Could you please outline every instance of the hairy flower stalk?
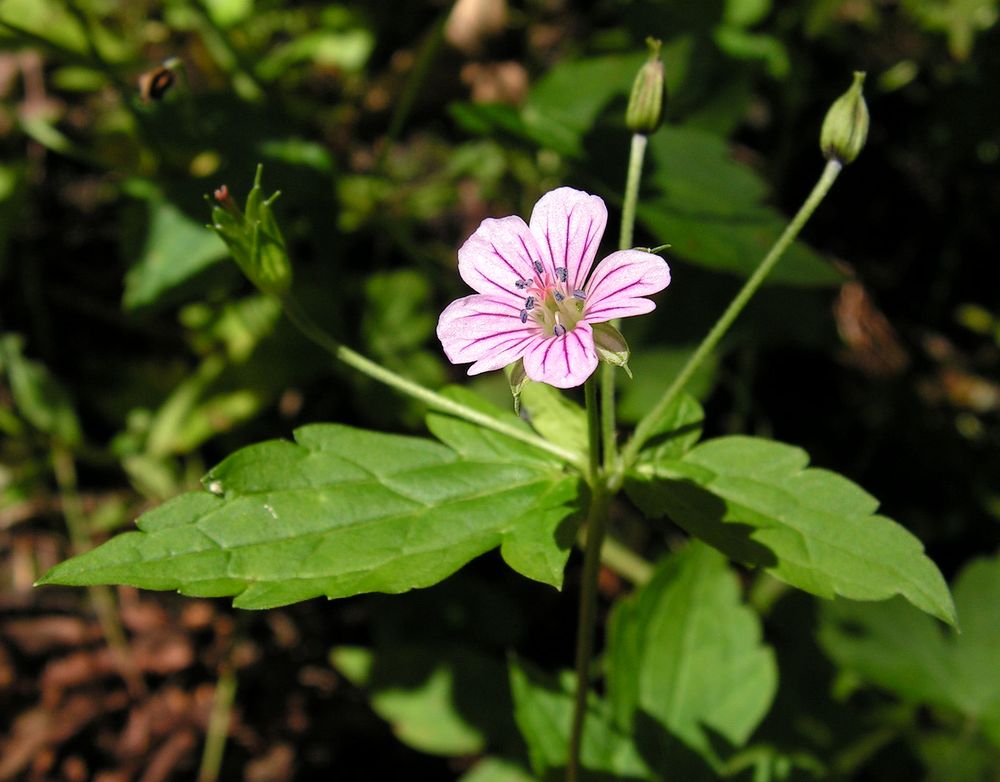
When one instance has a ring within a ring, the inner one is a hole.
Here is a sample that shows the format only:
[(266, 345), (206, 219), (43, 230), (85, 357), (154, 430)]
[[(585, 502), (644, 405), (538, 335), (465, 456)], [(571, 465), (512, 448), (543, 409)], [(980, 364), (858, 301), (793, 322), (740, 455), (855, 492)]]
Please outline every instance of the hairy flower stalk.
[(605, 257), (590, 273), (607, 220), (607, 210), (601, 198), (566, 187), (547, 192), (535, 205), (528, 225), (518, 216), (485, 220), (459, 251), (459, 271), (464, 281), (478, 293), (456, 300), (441, 314), (436, 332), (449, 359), (454, 363), (471, 363), (469, 375), (499, 369), (521, 359), (528, 379), (564, 388), (580, 386), (593, 373), (599, 362), (592, 325), (649, 312), (656, 307), (646, 296), (659, 292), (670, 283), (669, 267), (659, 256), (641, 250), (623, 250)]

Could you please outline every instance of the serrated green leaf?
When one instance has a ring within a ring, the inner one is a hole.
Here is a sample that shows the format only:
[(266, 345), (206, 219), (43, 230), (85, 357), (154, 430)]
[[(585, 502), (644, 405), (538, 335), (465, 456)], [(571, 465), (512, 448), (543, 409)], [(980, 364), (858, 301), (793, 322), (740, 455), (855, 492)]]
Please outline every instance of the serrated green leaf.
[(453, 644), (447, 646), (411, 643), (373, 650), (356, 647), (336, 647), (330, 655), (333, 666), (354, 684), (367, 690), (373, 710), (391, 725), (393, 732), (400, 741), (422, 752), (448, 756), (474, 755), (483, 751), (488, 738), (496, 739), (498, 733), (514, 731), (510, 720), (511, 706), (505, 667), (502, 662), (474, 649)]
[(588, 441), (586, 413), (582, 408), (557, 389), (544, 383), (529, 383), (521, 389), (521, 403), (534, 429), (549, 441), (569, 449), (582, 453), (586, 452)]
[[(432, 412), (426, 417), (427, 428), (439, 439), (464, 457), (472, 459), (484, 459), (488, 461), (505, 461), (557, 468), (562, 464), (557, 457), (529, 445), (448, 415)], [(444, 395), (467, 406), (522, 429), (529, 434), (532, 430), (528, 424), (507, 410), (503, 410), (464, 387), (452, 386), (441, 391)]]
[[(537, 776), (545, 781), (563, 778), (560, 771), (566, 767), (570, 726), (573, 712), (574, 699), (570, 677), (558, 682), (523, 662), (512, 660), (510, 666), (510, 681), (515, 720), (527, 744), (532, 766)], [(629, 735), (618, 730), (611, 721), (606, 705), (592, 693), (588, 700), (581, 752), (581, 766), (585, 770), (584, 779), (604, 779), (633, 780), (652, 779), (653, 775), (639, 755)]]
[[(375, 591), (396, 593), (437, 583), (476, 556), (501, 545), (507, 562), (551, 584), (557, 580), (552, 563), (567, 555), (577, 500), (577, 480), (546, 467), (512, 463), (501, 458), (465, 460), (449, 448), (426, 439), (380, 434), (338, 425), (311, 425), (295, 431), (295, 442), (272, 441), (244, 448), (227, 458), (204, 478), (208, 491), (185, 494), (139, 518), (140, 531), (121, 534), (98, 548), (54, 567), (39, 582), (75, 585), (118, 583), (153, 589), (173, 589), (195, 596), (234, 596), (235, 607), (268, 608), (324, 595), (331, 598)], [(561, 552), (538, 552), (539, 547), (563, 548)]]
[(193, 220), (170, 202), (152, 199), (149, 203), (149, 226), (145, 246), (139, 259), (126, 275), (123, 303), (126, 308), (134, 309), (154, 304), (165, 294), (213, 264), (226, 258), (228, 254), (226, 246), (214, 233), (200, 222)]
[(945, 631), (931, 619), (900, 600), (869, 604), (838, 600), (824, 606), (819, 639), (827, 654), (841, 667), (855, 673), (865, 681), (893, 692), (906, 701), (937, 707), (963, 715), (968, 722), (978, 725), (1000, 748), (1000, 679), (995, 675), (1000, 638), (1000, 557), (977, 560), (966, 566), (955, 581), (955, 601), (962, 628), (961, 634)]
[(734, 746), (742, 746), (769, 709), (777, 687), (777, 669), (773, 652), (761, 642), (762, 630), (758, 616), (742, 604), (738, 580), (720, 553), (703, 544), (695, 543), (663, 560), (650, 582), (634, 595), (614, 608), (609, 643), (608, 693), (617, 726), (626, 733), (636, 734), (636, 717), (648, 714), (718, 769), (721, 762), (709, 736), (714, 732)]
[(689, 394), (681, 392), (658, 420), (653, 422), (650, 437), (640, 456), (640, 463), (653, 463), (665, 459), (678, 459), (695, 446), (701, 437), (704, 420), (704, 412), (699, 402)]
[(838, 595), (859, 600), (881, 600), (900, 594), (919, 608), (951, 624), (956, 624), (953, 602), (944, 579), (915, 536), (891, 519), (875, 514), (879, 502), (851, 481), (827, 470), (808, 468), (808, 455), (801, 449), (764, 439), (738, 436), (719, 438), (702, 443), (677, 460), (664, 459), (638, 469), (627, 484), (628, 494), (650, 517), (665, 516), (735, 560), (765, 568), (787, 583), (822, 597)]

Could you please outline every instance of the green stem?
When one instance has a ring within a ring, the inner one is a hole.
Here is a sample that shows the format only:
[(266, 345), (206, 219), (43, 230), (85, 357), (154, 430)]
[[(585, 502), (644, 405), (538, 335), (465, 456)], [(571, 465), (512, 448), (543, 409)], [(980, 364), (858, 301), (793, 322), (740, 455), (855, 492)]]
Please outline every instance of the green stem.
[(712, 352), (778, 261), (794, 240), (812, 214), (827, 194), (842, 169), (842, 163), (831, 159), (826, 165), (817, 183), (799, 210), (779, 238), (689, 359), (684, 367), (660, 399), (638, 424), (631, 439), (622, 450), (622, 461), (609, 483), (613, 490), (620, 486), (624, 478), (624, 471), (634, 463), (642, 447), (653, 433), (654, 428), (669, 406)]
[[(117, 605), (113, 594), (107, 586), (89, 586), (88, 595), (115, 665), (133, 698), (142, 698), (146, 693), (145, 683), (132, 655), (122, 626), (119, 620)], [(76, 466), (72, 452), (64, 445), (53, 442), (51, 449), (53, 470), (59, 491), (63, 513), (72, 546), (76, 554), (81, 554), (91, 548), (86, 519), (78, 489)]]
[(619, 249), (630, 249), (633, 245), (634, 228), (643, 164), (648, 138), (645, 134), (635, 133), (632, 137), (623, 206), (622, 219), (619, 238)]
[(408, 118), (417, 97), (444, 39), (444, 29), (451, 11), (450, 6), (436, 21), (427, 36), (420, 49), (416, 61), (393, 111), (384, 142), (378, 156), (376, 168), (381, 169), (387, 155), (398, 138)]
[(585, 472), (586, 468), (581, 454), (558, 446), (526, 430), (499, 420), (433, 391), (382, 366), (340, 343), (326, 332), (313, 320), (290, 294), (286, 294), (281, 300), (284, 311), (289, 320), (309, 339), (343, 363), (384, 384), (404, 394), (424, 402), (433, 409), (452, 415), (548, 452)]
[(652, 576), (654, 566), (627, 546), (609, 536), (605, 536), (601, 551), (601, 563), (612, 571), (624, 577), (636, 586), (640, 586), (648, 582)]
[(592, 376), (585, 383), (584, 389), (585, 393), (585, 408), (587, 412), (588, 428), (588, 479), (592, 486), (597, 484), (599, 479), (600, 461), (600, 445), (601, 435), (597, 396), (597, 383)]
[[(648, 138), (645, 134), (636, 133), (632, 135), (618, 246), (620, 250), (628, 249), (633, 246), (634, 227), (644, 159)], [(603, 432), (604, 466), (609, 473), (615, 470), (617, 462), (615, 404), (615, 366), (603, 365), (601, 371), (601, 419)], [(611, 324), (618, 328), (617, 321)]]
[(227, 662), (223, 666), (218, 678), (207, 730), (198, 776), (198, 782), (214, 782), (218, 779), (229, 729), (232, 706), (235, 696), (237, 681), (231, 662)]
[(566, 782), (579, 782), (581, 775), (581, 751), (590, 678), (589, 673), (593, 647), (597, 608), (597, 585), (601, 559), (602, 545), (607, 521), (610, 498), (603, 483), (597, 482), (593, 487), (593, 494), (586, 524), (586, 539), (579, 608), (575, 658), (576, 689), (568, 752)]

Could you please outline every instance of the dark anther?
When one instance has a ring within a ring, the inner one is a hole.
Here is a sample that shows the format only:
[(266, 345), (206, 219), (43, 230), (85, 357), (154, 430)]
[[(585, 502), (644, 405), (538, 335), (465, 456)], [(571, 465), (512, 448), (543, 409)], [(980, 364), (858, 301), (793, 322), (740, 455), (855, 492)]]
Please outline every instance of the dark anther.
[(532, 263), (537, 274), (542, 275), (544, 271), (543, 266), (541, 262), (536, 260)]
[(577, 299), (583, 301), (586, 297), (586, 293), (582, 290), (578, 289), (573, 291), (573, 297)]
[(528, 296), (525, 301), (525, 309), (530, 310), (534, 308), (535, 304), (535, 296)]
[(553, 291), (553, 295), (555, 300), (557, 303), (562, 302), (565, 298), (563, 294), (558, 291)]
[(559, 281), (566, 283), (567, 279), (567, 269), (564, 267), (556, 267), (555, 271)]
[(526, 323), (528, 317), (528, 313), (527, 309), (522, 309), (520, 312), (520, 320), (522, 323)]

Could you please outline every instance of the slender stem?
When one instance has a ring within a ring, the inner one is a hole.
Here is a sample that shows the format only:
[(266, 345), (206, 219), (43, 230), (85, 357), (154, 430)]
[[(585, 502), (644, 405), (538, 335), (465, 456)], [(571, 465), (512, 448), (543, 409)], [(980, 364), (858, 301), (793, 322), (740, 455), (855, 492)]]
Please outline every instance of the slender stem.
[(619, 249), (630, 249), (633, 245), (634, 228), (643, 164), (648, 138), (645, 134), (635, 133), (632, 137), (623, 206), (622, 219), (619, 238)]
[[(632, 135), (623, 206), (618, 248), (622, 250), (632, 248), (633, 242), (634, 228), (643, 164), (648, 138), (645, 134), (636, 133)], [(601, 373), (601, 389), (604, 468), (610, 473), (615, 470), (617, 462), (615, 404), (615, 366), (603, 365)], [(618, 326), (617, 320), (612, 325)]]
[(791, 244), (809, 218), (827, 194), (842, 169), (842, 163), (831, 159), (826, 165), (817, 183), (799, 210), (779, 238), (715, 324), (657, 403), (640, 421), (631, 439), (622, 450), (622, 461), (609, 483), (612, 489), (619, 488), (624, 477), (624, 470), (634, 463), (642, 447), (651, 435), (656, 423), (706, 359), (712, 352), (778, 261)]
[(234, 701), (237, 683), (236, 677), (232, 664), (228, 662), (223, 665), (218, 678), (206, 733), (206, 737), (198, 775), (198, 782), (216, 782), (220, 772), (231, 716), (232, 705)]
[[(132, 655), (123, 629), (120, 623), (114, 595), (107, 586), (89, 586), (88, 595), (111, 654), (112, 660), (134, 699), (146, 694), (145, 683)], [(91, 547), (83, 505), (78, 491), (77, 476), (74, 458), (70, 450), (62, 444), (53, 443), (51, 450), (53, 469), (60, 495), (62, 510), (73, 549), (78, 555)]]
[(370, 377), (404, 394), (424, 402), (432, 408), (457, 417), (546, 451), (560, 458), (584, 472), (586, 467), (581, 454), (558, 446), (526, 430), (497, 419), (453, 400), (393, 372), (340, 343), (325, 331), (313, 320), (290, 294), (286, 294), (281, 300), (286, 316), (305, 336), (340, 361)]
[(452, 9), (448, 8), (435, 22), (421, 46), (412, 70), (396, 103), (383, 144), (378, 156), (376, 167), (381, 168), (387, 155), (398, 138), (408, 118), (417, 97), (443, 42), (445, 25)]
[(581, 751), (589, 685), (589, 673), (593, 647), (597, 608), (597, 583), (601, 559), (602, 543), (608, 518), (609, 496), (603, 483), (597, 482), (593, 488), (593, 494), (586, 524), (586, 542), (581, 587), (575, 657), (576, 689), (568, 752), (566, 782), (579, 782), (581, 775)]
[(588, 479), (593, 486), (599, 481), (600, 460), (600, 443), (601, 437), (597, 395), (597, 383), (592, 376), (585, 383), (585, 405), (587, 413), (588, 425)]
[(609, 536), (605, 536), (601, 550), (601, 563), (611, 570), (627, 579), (636, 586), (640, 586), (648, 582), (652, 576), (653, 570), (653, 565), (624, 544)]

